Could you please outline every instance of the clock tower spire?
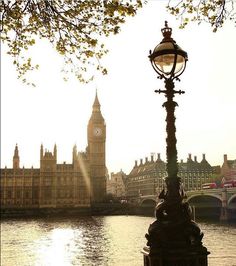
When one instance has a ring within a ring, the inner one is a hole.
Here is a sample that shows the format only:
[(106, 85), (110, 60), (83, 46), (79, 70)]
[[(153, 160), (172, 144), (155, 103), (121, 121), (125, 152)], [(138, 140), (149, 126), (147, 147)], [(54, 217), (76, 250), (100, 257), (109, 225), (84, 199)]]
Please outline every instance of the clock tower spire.
[(88, 125), (87, 129), (88, 145), (88, 153), (90, 165), (91, 190), (91, 198), (92, 202), (100, 202), (103, 200), (106, 193), (106, 171), (105, 154), (106, 128), (105, 121), (103, 117), (100, 109), (101, 105), (100, 105), (96, 91), (95, 99), (92, 108), (92, 113)]

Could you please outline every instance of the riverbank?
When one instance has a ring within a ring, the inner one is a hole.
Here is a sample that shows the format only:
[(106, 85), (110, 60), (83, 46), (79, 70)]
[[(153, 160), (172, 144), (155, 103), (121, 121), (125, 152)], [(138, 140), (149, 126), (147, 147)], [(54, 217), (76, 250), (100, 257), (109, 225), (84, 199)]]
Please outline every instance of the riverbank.
[[(94, 204), (90, 207), (78, 207), (50, 208), (33, 208), (1, 209), (0, 216), (1, 214), (1, 219), (22, 218), (30, 218), (64, 217), (89, 216), (96, 216), (119, 215), (141, 215), (151, 217), (155, 217), (154, 213), (155, 211), (154, 207), (140, 206), (124, 203), (126, 204), (118, 203), (97, 203), (99, 204)], [(204, 219), (218, 221), (220, 220), (220, 212), (202, 209), (197, 209), (197, 212), (195, 209), (195, 219)], [(236, 222), (236, 213), (229, 213), (228, 221)]]
[(91, 207), (77, 207), (55, 208), (17, 208), (1, 209), (1, 218), (25, 218), (30, 217), (28, 218), (41, 217), (52, 217), (85, 216), (92, 216), (97, 215), (95, 216), (114, 215), (141, 215), (154, 216), (154, 208), (152, 207), (147, 208), (135, 206), (130, 204), (112, 203), (101, 203), (97, 204), (93, 204)]

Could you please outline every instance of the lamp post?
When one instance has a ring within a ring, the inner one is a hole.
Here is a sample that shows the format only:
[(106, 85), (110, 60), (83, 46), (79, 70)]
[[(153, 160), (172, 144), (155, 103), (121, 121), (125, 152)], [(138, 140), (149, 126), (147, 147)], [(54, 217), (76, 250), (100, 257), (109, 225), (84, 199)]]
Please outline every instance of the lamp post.
[(146, 235), (147, 240), (147, 246), (143, 250), (145, 266), (206, 266), (208, 252), (201, 242), (203, 234), (197, 224), (191, 218), (191, 209), (188, 203), (184, 201), (186, 195), (181, 184), (181, 180), (178, 176), (178, 166), (177, 159), (175, 118), (174, 111), (177, 104), (173, 99), (176, 94), (183, 94), (184, 91), (174, 89), (174, 80), (179, 80), (179, 76), (184, 72), (188, 58), (187, 53), (178, 46), (171, 36), (172, 30), (165, 21), (165, 27), (161, 30), (163, 35), (163, 40), (154, 48), (153, 52), (150, 51), (149, 58), (154, 69), (160, 79), (164, 79), (165, 85), (165, 90), (156, 90), (155, 92), (164, 94), (167, 100), (163, 105), (167, 111), (166, 122), (166, 127), (167, 135), (166, 142), (167, 166), (166, 191), (164, 188), (158, 197), (162, 200), (157, 206), (155, 211), (156, 219), (150, 226)]

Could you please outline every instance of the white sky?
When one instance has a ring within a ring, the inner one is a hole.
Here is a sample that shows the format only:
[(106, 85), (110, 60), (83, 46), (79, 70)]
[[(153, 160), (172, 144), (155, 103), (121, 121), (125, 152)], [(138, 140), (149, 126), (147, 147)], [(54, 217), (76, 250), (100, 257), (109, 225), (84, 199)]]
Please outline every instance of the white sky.
[(81, 84), (75, 78), (71, 78), (68, 82), (64, 82), (60, 71), (63, 60), (46, 42), (39, 43), (34, 50), (34, 62), (40, 63), (40, 71), (36, 72), (31, 75), (38, 87), (34, 88), (24, 85), (18, 80), (10, 57), (6, 55), (4, 46), (2, 47), (1, 92), (1, 167), (12, 167), (12, 160), (15, 144), (18, 143), (21, 167), (39, 167), (40, 146), (42, 142), (45, 148), (52, 150), (56, 142), (58, 149), (58, 163), (64, 162), (71, 163), (72, 157), (72, 147), (76, 143), (79, 150), (85, 150), (87, 143), (87, 126), (97, 87), (102, 113), (107, 123), (106, 161), (109, 172), (118, 172), (121, 168), (128, 174), (134, 164), (134, 160), (149, 157), (152, 152), (161, 154), (162, 159), (166, 159), (165, 150), (165, 109), (161, 107), (165, 99), (163, 95), (155, 94), (154, 90), (163, 88), (163, 81), (157, 79), (148, 59), (149, 50), (154, 48), (162, 39), (161, 29), (164, 25), (164, 21), (168, 20), (169, 24), (173, 29), (173, 37), (182, 48), (188, 52), (189, 60), (185, 71), (181, 77), (181, 82), (176, 82), (176, 89), (186, 90), (184, 95), (177, 95), (175, 99), (179, 105), (176, 111), (177, 142), (178, 158), (186, 160), (188, 153), (197, 156), (200, 162), (203, 152), (211, 165), (222, 164), (224, 154), (228, 154), (229, 159), (236, 159), (236, 85), (235, 87), (236, 65), (236, 29), (232, 23), (228, 23), (216, 33), (212, 33), (209, 25), (203, 24), (199, 26), (191, 24), (184, 30), (178, 29), (178, 21), (166, 12), (164, 8), (166, 1), (150, 1), (134, 18), (130, 18), (127, 23), (123, 25), (121, 33), (108, 39), (107, 46), (111, 50), (103, 61), (110, 73), (106, 76), (97, 75), (96, 81), (88, 85)]

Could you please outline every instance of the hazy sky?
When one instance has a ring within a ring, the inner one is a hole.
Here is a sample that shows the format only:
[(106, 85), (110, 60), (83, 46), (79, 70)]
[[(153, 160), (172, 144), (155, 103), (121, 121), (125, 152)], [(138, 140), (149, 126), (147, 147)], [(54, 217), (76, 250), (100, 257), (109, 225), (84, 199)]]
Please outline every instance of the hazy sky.
[(19, 145), (20, 163), (21, 167), (39, 167), (40, 145), (52, 151), (56, 142), (58, 149), (58, 162), (72, 163), (72, 146), (77, 143), (78, 150), (85, 150), (87, 143), (87, 124), (91, 114), (91, 109), (97, 88), (102, 112), (107, 124), (106, 159), (108, 170), (116, 172), (122, 169), (128, 174), (134, 164), (134, 160), (143, 159), (153, 153), (161, 153), (161, 157), (165, 160), (166, 135), (165, 130), (165, 109), (161, 107), (166, 98), (162, 95), (155, 94), (154, 89), (163, 89), (163, 81), (157, 79), (148, 59), (149, 50), (154, 48), (162, 39), (161, 29), (164, 25), (164, 21), (168, 20), (169, 24), (173, 29), (173, 37), (182, 48), (188, 52), (189, 60), (185, 71), (181, 77), (181, 82), (176, 82), (176, 89), (186, 90), (184, 95), (177, 95), (175, 99), (179, 105), (176, 111), (177, 142), (178, 158), (186, 160), (189, 153), (201, 160), (204, 152), (209, 163), (213, 165), (222, 164), (223, 154), (228, 154), (229, 159), (236, 159), (236, 87), (235, 83), (236, 69), (235, 65), (236, 59), (236, 29), (232, 23), (228, 23), (216, 33), (212, 33), (209, 25), (203, 24), (199, 26), (191, 24), (184, 30), (178, 29), (178, 21), (166, 12), (164, 7), (167, 1), (150, 1), (134, 18), (130, 18), (122, 27), (120, 35), (110, 37), (106, 42), (110, 52), (102, 62), (108, 67), (109, 73), (106, 77), (96, 74), (96, 80), (88, 85), (81, 84), (74, 78), (64, 82), (60, 71), (63, 63), (62, 59), (50, 46), (47, 42), (41, 42), (33, 49), (34, 61), (40, 64), (40, 71), (36, 72), (31, 75), (38, 87), (34, 88), (24, 85), (18, 80), (10, 57), (6, 55), (4, 45), (1, 54), (2, 61), (1, 112), (1, 167), (12, 167), (12, 159), (15, 143)]

